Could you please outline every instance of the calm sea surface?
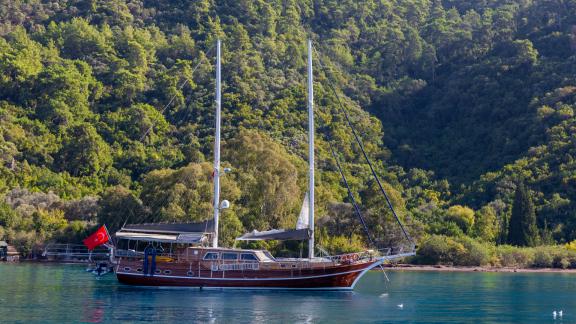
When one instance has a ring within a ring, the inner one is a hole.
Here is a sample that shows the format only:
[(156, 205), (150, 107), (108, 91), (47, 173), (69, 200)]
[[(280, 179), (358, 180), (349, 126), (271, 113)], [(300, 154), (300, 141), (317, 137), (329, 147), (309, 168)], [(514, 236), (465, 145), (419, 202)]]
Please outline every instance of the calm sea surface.
[[(119, 284), (111, 273), (99, 279), (78, 265), (14, 264), (0, 264), (0, 323), (84, 323), (143, 322), (187, 323), (191, 322), (238, 323), (292, 323), (296, 322), (335, 323), (353, 322), (406, 323), (576, 323), (576, 274), (484, 273), (410, 272), (388, 271), (390, 282), (386, 283), (380, 272), (367, 273), (353, 292), (214, 291), (187, 289), (138, 288)], [(552, 319), (552, 310), (564, 310), (563, 318)]]

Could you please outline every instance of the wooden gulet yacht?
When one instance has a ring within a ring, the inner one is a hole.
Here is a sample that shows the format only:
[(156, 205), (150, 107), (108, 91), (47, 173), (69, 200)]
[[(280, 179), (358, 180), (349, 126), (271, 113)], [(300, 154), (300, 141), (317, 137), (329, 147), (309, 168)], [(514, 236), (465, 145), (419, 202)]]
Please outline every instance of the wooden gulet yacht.
[(296, 229), (288, 230), (273, 230), (261, 232), (255, 231), (244, 235), (238, 240), (308, 240), (308, 258), (275, 258), (267, 250), (240, 249), (219, 247), (218, 240), (219, 214), (221, 210), (227, 208), (229, 204), (226, 200), (220, 201), (220, 158), (221, 62), (220, 58), (221, 48), (220, 39), (216, 45), (216, 92), (215, 96), (216, 112), (213, 179), (214, 183), (214, 220), (201, 223), (187, 224), (152, 224), (126, 225), (116, 233), (117, 244), (116, 255), (118, 259), (116, 274), (121, 283), (144, 286), (166, 286), (212, 288), (257, 289), (308, 289), (331, 290), (352, 290), (360, 278), (368, 271), (387, 261), (414, 255), (413, 248), (405, 252), (388, 249), (383, 251), (371, 250), (334, 256), (315, 256), (314, 241), (314, 115), (312, 53), (312, 43), (308, 40), (308, 81), (309, 161), (308, 190)]

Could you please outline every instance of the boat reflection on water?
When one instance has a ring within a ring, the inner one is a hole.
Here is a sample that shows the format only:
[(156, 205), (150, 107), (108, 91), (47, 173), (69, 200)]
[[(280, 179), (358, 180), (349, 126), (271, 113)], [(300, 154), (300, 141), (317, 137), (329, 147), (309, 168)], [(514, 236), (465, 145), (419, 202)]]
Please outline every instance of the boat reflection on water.
[(83, 317), (82, 322), (89, 323), (100, 323), (104, 322), (105, 316), (105, 303), (100, 300), (91, 300), (83, 305)]

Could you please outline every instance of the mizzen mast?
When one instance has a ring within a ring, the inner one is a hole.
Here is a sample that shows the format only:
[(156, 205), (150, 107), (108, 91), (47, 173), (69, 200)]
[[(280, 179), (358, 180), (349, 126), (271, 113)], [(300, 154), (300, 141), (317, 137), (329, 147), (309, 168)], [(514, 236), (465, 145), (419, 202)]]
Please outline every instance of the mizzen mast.
[(314, 177), (314, 112), (313, 79), (312, 56), (312, 42), (309, 38), (308, 43), (308, 117), (309, 163), (309, 173), (308, 177), (309, 183), (309, 227), (310, 231), (309, 246), (309, 253), (308, 257), (311, 259), (314, 258), (314, 188), (315, 184)]
[(218, 38), (216, 45), (216, 88), (215, 101), (216, 105), (215, 124), (214, 162), (213, 178), (214, 184), (214, 199), (213, 203), (214, 209), (214, 233), (212, 245), (214, 248), (218, 247), (219, 220), (220, 204), (220, 136), (221, 114), (221, 42)]

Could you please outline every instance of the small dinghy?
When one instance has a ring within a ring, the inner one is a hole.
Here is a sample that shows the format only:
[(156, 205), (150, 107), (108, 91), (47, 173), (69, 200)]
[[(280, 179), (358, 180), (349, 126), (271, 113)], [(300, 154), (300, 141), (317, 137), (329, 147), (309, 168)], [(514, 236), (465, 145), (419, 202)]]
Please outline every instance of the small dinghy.
[(96, 262), (86, 269), (87, 272), (90, 272), (97, 276), (102, 276), (108, 273), (113, 273), (114, 267), (113, 265), (108, 262)]

